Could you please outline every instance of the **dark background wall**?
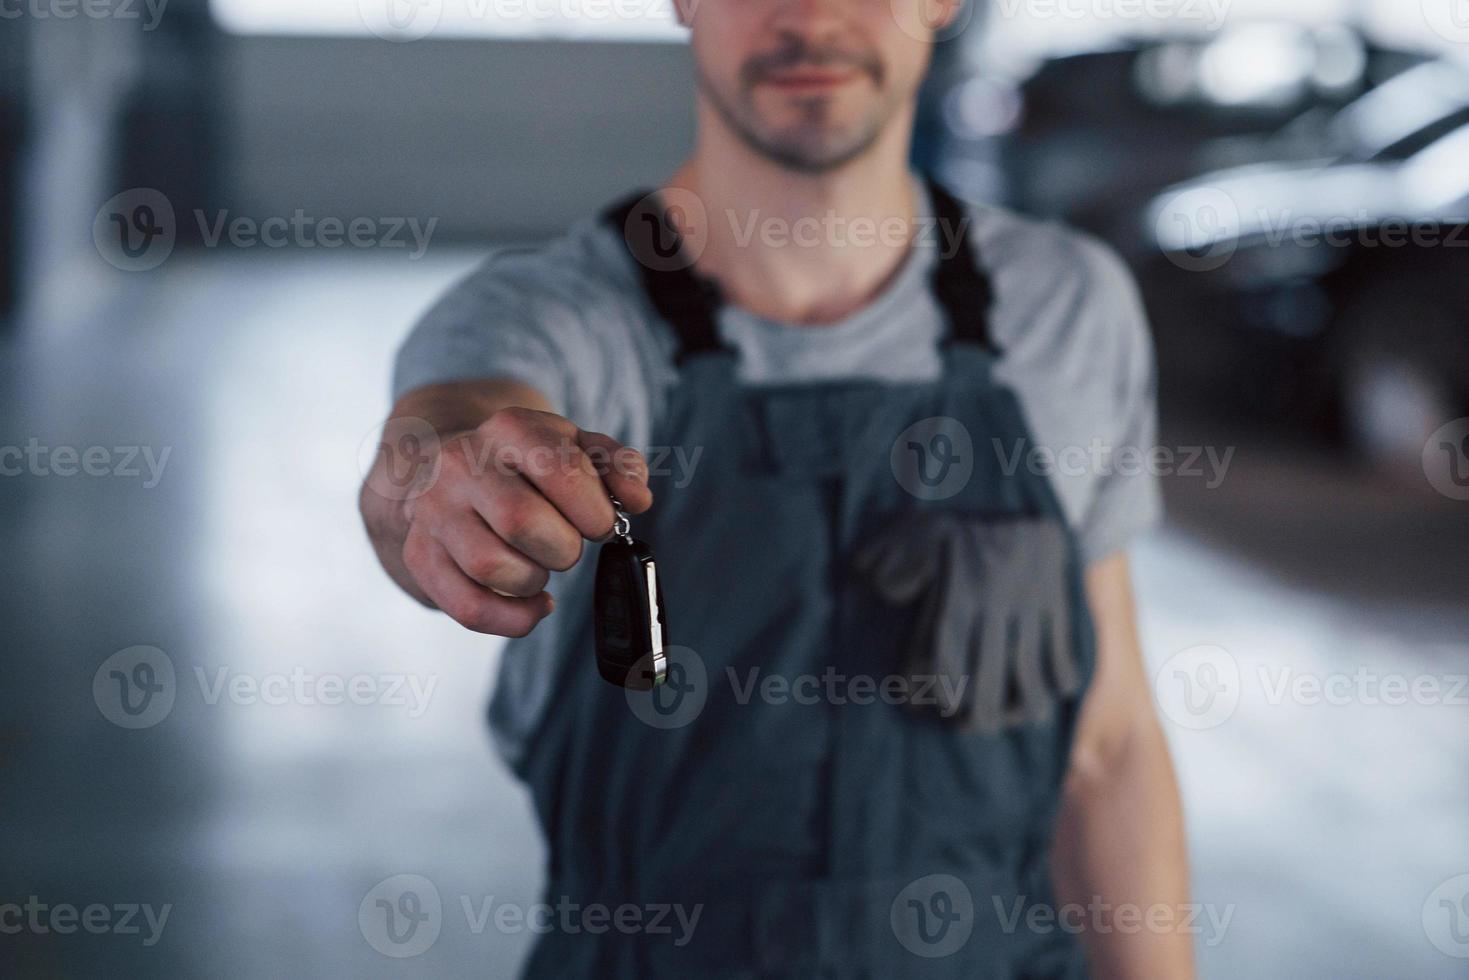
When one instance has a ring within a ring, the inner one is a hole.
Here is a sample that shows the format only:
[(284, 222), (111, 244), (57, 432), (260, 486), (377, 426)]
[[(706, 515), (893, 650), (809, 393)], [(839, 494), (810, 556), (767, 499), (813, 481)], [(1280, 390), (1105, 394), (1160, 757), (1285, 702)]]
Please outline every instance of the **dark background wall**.
[(665, 174), (692, 142), (692, 68), (683, 45), (528, 41), (496, 42), (425, 40), (400, 44), (369, 40), (226, 37), (221, 43), (220, 96), (227, 121), (221, 187), (245, 210), (279, 214), (304, 205), (339, 214), (414, 214), (439, 217), (441, 233), (452, 236), (518, 237), (544, 234), (608, 202), (632, 185), (645, 184)]

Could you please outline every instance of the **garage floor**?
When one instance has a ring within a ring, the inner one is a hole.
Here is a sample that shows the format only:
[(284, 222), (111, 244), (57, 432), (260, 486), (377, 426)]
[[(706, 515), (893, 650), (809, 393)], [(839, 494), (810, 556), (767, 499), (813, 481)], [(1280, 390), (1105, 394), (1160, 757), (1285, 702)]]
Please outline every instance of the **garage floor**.
[[(46, 337), (0, 351), (0, 446), (105, 447), (112, 475), (0, 477), (1, 598), (7, 651), (0, 691), (0, 901), (105, 906), (115, 926), (132, 905), (135, 931), (0, 934), (0, 974), (34, 976), (510, 976), (530, 944), (528, 932), (498, 929), (486, 909), (536, 900), (542, 855), (524, 796), (493, 757), (480, 719), (498, 644), (462, 631), (400, 597), (378, 571), (354, 516), (359, 447), (385, 409), (389, 353), (415, 314), (475, 257), (439, 250), (416, 264), (397, 256), (176, 255), (156, 273), (82, 283), (48, 314)], [(1372, 704), (1383, 677), (1431, 678), (1447, 697), (1469, 665), (1469, 529), (1464, 504), (1400, 496), (1356, 479), (1330, 460), (1254, 439), (1243, 442), (1220, 489), (1184, 477), (1170, 481), (1171, 524), (1137, 549), (1136, 566), (1147, 652), (1159, 675), (1189, 812), (1198, 896), (1228, 928), (1204, 927), (1200, 954), (1206, 978), (1455, 978), (1467, 969), (1429, 940), (1454, 935), (1435, 889), (1469, 867), (1469, 691), (1454, 704)], [(379, 881), (403, 873), (428, 878), (443, 902), (438, 940), (414, 959), (383, 957), (359, 928), (358, 909)], [(133, 730), (108, 721), (93, 690), (104, 660), (136, 646), (156, 647), (175, 671), (175, 704), (158, 724)], [(375, 684), (366, 704), (322, 704), (277, 694), (294, 683), (325, 696), (325, 677)], [(1179, 711), (1178, 670), (1221, 685), (1225, 708)], [(1312, 677), (1343, 698), (1308, 704)], [(1203, 429), (1174, 426), (1173, 444), (1199, 443)], [(1218, 646), (1207, 677), (1190, 648)], [(151, 931), (143, 907), (169, 917)]]

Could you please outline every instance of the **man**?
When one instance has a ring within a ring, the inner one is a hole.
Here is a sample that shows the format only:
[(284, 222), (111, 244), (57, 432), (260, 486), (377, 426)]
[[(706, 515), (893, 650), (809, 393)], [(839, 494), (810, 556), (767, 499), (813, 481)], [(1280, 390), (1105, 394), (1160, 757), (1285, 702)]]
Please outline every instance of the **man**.
[[(679, 0), (698, 68), (698, 146), (658, 193), (634, 198), (540, 250), (495, 259), (458, 286), (419, 325), (400, 353), (385, 452), (360, 497), (364, 518), (385, 569), (409, 593), (473, 630), (509, 637), (490, 721), (508, 761), (530, 787), (550, 849), (548, 896), (568, 908), (636, 906), (646, 929), (557, 920), (535, 948), (527, 972), (534, 977), (1191, 977), (1190, 940), (1179, 928), (1139, 928), (1141, 911), (1162, 905), (1178, 923), (1188, 884), (1178, 793), (1141, 664), (1125, 546), (1158, 516), (1157, 486), (1094, 451), (1146, 450), (1154, 434), (1151, 352), (1135, 289), (1114, 256), (1090, 240), (992, 209), (966, 209), (906, 169), (916, 98), (935, 35), (961, 13), (958, 0)], [(614, 529), (614, 497), (658, 558), (671, 634), (669, 684), (651, 692), (618, 690), (596, 670), (586, 542), (606, 542)], [(671, 906), (699, 916), (688, 936), (652, 922)]]

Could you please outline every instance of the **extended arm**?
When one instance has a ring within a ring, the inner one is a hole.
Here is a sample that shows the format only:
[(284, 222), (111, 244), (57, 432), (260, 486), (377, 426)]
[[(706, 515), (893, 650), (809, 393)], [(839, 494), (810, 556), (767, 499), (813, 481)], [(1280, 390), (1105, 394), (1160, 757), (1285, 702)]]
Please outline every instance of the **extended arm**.
[[(1192, 935), (1181, 930), (1190, 899), (1184, 826), (1177, 784), (1167, 745), (1153, 705), (1137, 633), (1129, 563), (1121, 552), (1092, 565), (1087, 572), (1087, 593), (1099, 640), (1097, 670), (1082, 711), (1067, 778), (1055, 846), (1055, 874), (1059, 902), (1087, 907), (1084, 937), (1093, 974), (1101, 980), (1191, 980), (1194, 976)], [(1129, 920), (1119, 929), (1115, 912), (1124, 906)], [(1168, 925), (1150, 926), (1148, 912), (1161, 906), (1152, 921)]]

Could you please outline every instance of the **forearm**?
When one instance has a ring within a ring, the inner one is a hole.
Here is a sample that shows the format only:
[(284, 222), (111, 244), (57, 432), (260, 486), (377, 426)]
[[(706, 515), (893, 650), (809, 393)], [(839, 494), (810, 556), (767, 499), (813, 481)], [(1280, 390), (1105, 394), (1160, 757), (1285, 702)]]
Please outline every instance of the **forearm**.
[[(432, 454), (422, 444), (426, 436), (442, 441), (477, 428), (499, 410), (516, 406), (549, 412), (549, 401), (537, 391), (521, 383), (507, 380), (485, 380), (428, 386), (408, 393), (394, 407), (385, 426), (383, 437), (372, 470), (364, 481), (359, 496), (359, 510), (378, 559), (392, 580), (418, 601), (432, 605), (407, 568), (403, 556), (403, 545), (408, 529), (408, 506), (414, 495), (405, 489), (422, 475), (415, 469)], [(400, 441), (406, 436), (416, 439), (416, 449), (411, 453)]]
[(1084, 907), (1085, 941), (1093, 974), (1100, 980), (1186, 980), (1194, 976), (1192, 934), (1184, 928), (1191, 920), (1187, 906), (1190, 901), (1185, 834), (1177, 785), (1167, 746), (1155, 720), (1149, 718), (1139, 723), (1125, 742), (1117, 746), (1111, 758), (1091, 773), (1074, 767), (1064, 793), (1055, 850), (1058, 901)]
[(1097, 666), (1079, 718), (1054, 846), (1056, 888), (1063, 906), (1079, 907), (1092, 973), (1101, 980), (1188, 980), (1194, 976), (1191, 933), (1186, 931), (1189, 894), (1185, 833), (1175, 773), (1154, 705), (1137, 630), (1129, 564), (1122, 553), (1093, 564), (1087, 571), (1087, 592), (1097, 636)]

